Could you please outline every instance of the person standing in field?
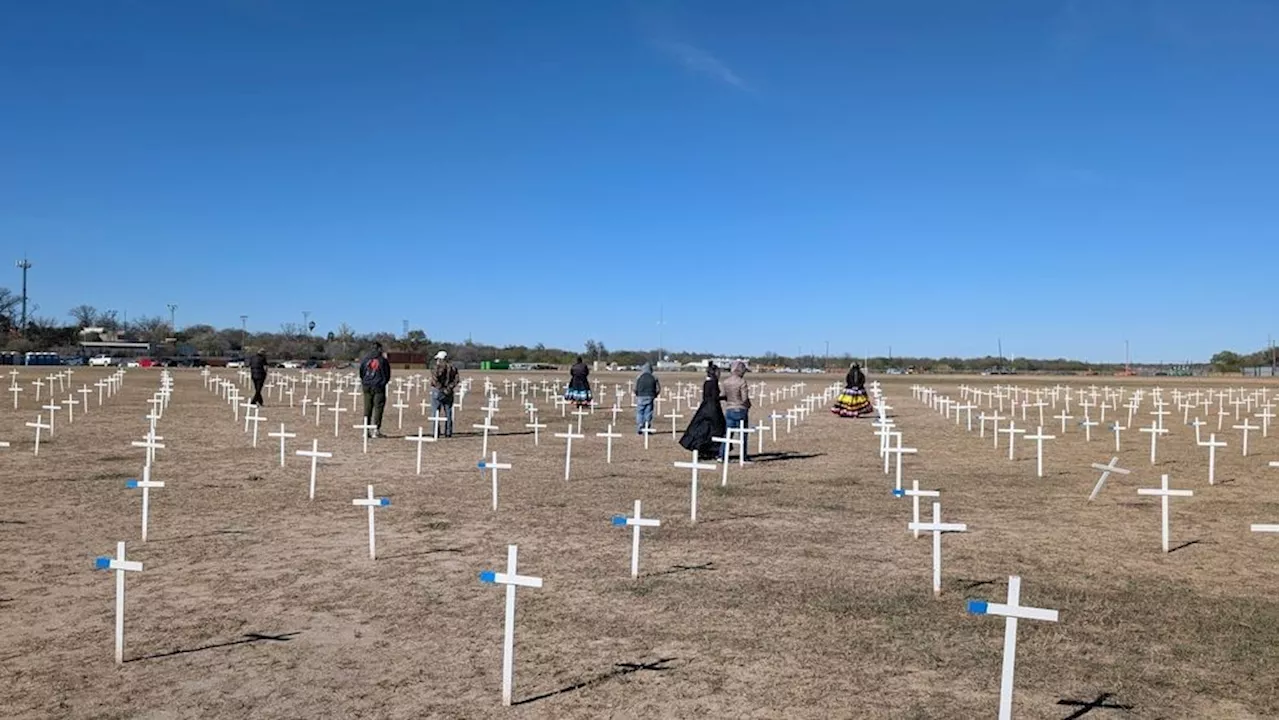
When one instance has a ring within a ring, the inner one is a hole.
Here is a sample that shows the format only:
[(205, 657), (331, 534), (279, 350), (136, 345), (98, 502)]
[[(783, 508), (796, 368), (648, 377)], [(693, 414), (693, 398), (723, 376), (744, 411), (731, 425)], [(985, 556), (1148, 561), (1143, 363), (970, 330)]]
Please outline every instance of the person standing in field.
[(861, 417), (869, 414), (874, 410), (865, 390), (865, 375), (856, 362), (851, 365), (845, 379), (845, 387), (832, 408), (832, 412), (840, 417), (851, 418)]
[(564, 397), (579, 407), (590, 406), (592, 399), (592, 393), (589, 380), (590, 369), (579, 355), (570, 370), (571, 379)]
[(655, 401), (661, 390), (660, 382), (653, 373), (651, 365), (647, 362), (641, 367), (640, 374), (635, 381), (634, 392), (636, 403), (636, 414), (637, 434), (641, 434), (645, 428), (652, 428)]
[[(748, 369), (744, 361), (735, 361), (731, 367), (730, 377), (725, 380), (721, 386), (722, 398), (725, 404), (724, 409), (725, 421), (727, 428), (737, 428), (749, 426), (749, 410), (751, 406), (751, 401), (749, 395), (749, 386), (745, 378)], [(727, 460), (728, 444), (721, 444), (720, 454), (721, 460)], [(746, 435), (744, 432), (740, 437), (744, 444), (742, 458), (746, 457), (745, 449)]]
[(454, 419), (453, 411), (454, 395), (459, 379), (457, 369), (447, 359), (447, 352), (441, 349), (435, 356), (435, 362), (430, 381), (432, 397), (432, 405), (434, 417), (444, 417), (444, 437), (449, 438), (453, 437)]
[(365, 424), (376, 426), (367, 433), (370, 438), (384, 437), (380, 431), (386, 402), (386, 389), (391, 377), (390, 363), (381, 343), (375, 343), (373, 347), (360, 363), (359, 374), (363, 391), (363, 405)]
[(262, 390), (268, 373), (267, 368), (267, 361), (265, 350), (261, 348), (249, 359), (248, 364), (250, 375), (255, 391), (250, 404), (258, 406), (263, 406)]
[(699, 460), (711, 460), (718, 457), (714, 437), (723, 437), (726, 430), (726, 420), (720, 404), (721, 396), (719, 381), (719, 368), (713, 363), (707, 362), (707, 375), (703, 385), (701, 402), (679, 442), (681, 446), (690, 451), (697, 450)]

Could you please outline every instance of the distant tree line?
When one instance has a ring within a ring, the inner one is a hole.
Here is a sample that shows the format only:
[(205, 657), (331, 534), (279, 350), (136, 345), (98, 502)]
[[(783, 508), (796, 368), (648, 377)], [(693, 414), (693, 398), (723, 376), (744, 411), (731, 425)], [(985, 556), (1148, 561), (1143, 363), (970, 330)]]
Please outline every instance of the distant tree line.
[[(377, 341), (389, 349), (428, 354), (443, 349), (457, 362), (469, 364), (490, 360), (567, 366), (580, 356), (589, 361), (631, 366), (658, 359), (655, 350), (609, 350), (603, 342), (587, 339), (581, 351), (551, 348), (543, 344), (494, 346), (469, 340), (459, 343), (429, 338), (422, 329), (413, 329), (401, 338), (388, 333), (359, 333), (343, 322), (335, 330), (317, 335), (300, 323), (284, 323), (277, 332), (251, 332), (236, 328), (218, 328), (205, 324), (190, 325), (175, 332), (167, 319), (159, 316), (141, 316), (124, 321), (112, 310), (103, 311), (89, 305), (78, 305), (67, 312), (68, 324), (38, 313), (38, 306), (29, 305), (26, 332), (17, 326), (20, 297), (0, 286), (0, 351), (52, 351), (70, 355), (78, 352), (80, 340), (99, 340), (104, 336), (128, 342), (146, 342), (155, 345), (158, 355), (197, 354), (204, 357), (233, 357), (263, 349), (273, 360), (354, 360)], [(923, 357), (869, 357), (808, 355), (786, 356), (769, 352), (747, 359), (755, 366), (844, 369), (857, 360), (871, 372), (912, 368), (919, 371), (973, 373), (1001, 369), (1024, 373), (1110, 373), (1124, 369), (1122, 364), (1090, 363), (1071, 359)], [(1241, 368), (1276, 364), (1278, 350), (1274, 347), (1247, 354), (1225, 351), (1215, 354), (1210, 361), (1215, 370), (1226, 373), (1240, 372)], [(718, 353), (683, 351), (663, 351), (669, 360), (684, 363), (722, 355)], [(87, 328), (101, 328), (102, 336), (80, 332)]]

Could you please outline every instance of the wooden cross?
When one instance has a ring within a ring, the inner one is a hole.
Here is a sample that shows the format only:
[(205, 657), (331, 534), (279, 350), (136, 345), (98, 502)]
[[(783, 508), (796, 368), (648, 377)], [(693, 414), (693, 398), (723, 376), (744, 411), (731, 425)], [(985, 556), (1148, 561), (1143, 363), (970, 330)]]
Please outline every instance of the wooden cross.
[(1102, 473), (1088, 499), (1091, 501), (1095, 499), (1112, 472), (1123, 475), (1130, 475), (1130, 470), (1124, 469), (1117, 466), (1118, 457), (1113, 457), (1106, 465), (1095, 463), (1091, 463), (1091, 468), (1101, 471)]
[(1228, 443), (1216, 441), (1216, 434), (1211, 432), (1209, 442), (1197, 442), (1198, 445), (1209, 448), (1209, 484), (1213, 485), (1215, 481), (1216, 449), (1220, 447), (1225, 448)]
[(1158, 436), (1168, 433), (1167, 429), (1159, 426), (1154, 420), (1151, 426), (1139, 428), (1139, 432), (1144, 432), (1150, 434), (1151, 438), (1150, 451), (1150, 464), (1156, 465), (1156, 453)]
[(369, 553), (371, 561), (376, 559), (375, 532), (375, 508), (389, 506), (390, 502), (389, 498), (374, 496), (373, 487), (370, 483), (367, 487), (367, 495), (363, 498), (352, 499), (353, 506), (362, 506), (367, 508), (368, 518), (369, 544)]
[(566, 481), (570, 479), (572, 441), (575, 439), (584, 439), (584, 435), (575, 433), (571, 423), (567, 429), (567, 433), (555, 433), (554, 437), (566, 439), (565, 470), (564, 476)]
[(126, 489), (142, 489), (142, 515), (141, 536), (142, 542), (146, 543), (148, 532), (149, 506), (149, 492), (151, 488), (164, 488), (164, 481), (152, 481), (150, 475), (150, 465), (145, 465), (143, 471), (143, 480), (131, 479), (126, 481)]
[(417, 435), (406, 436), (404, 440), (417, 442), (416, 453), (416, 466), (415, 474), (421, 476), (422, 454), (422, 449), (423, 443), (430, 442), (435, 442), (437, 438), (424, 436), (423, 429), (420, 425)]
[(492, 508), (495, 513), (498, 508), (498, 476), (499, 470), (508, 470), (512, 468), (511, 463), (499, 463), (497, 459), (497, 453), (495, 450), (490, 461), (481, 460), (477, 466), (482, 470), (488, 470), (491, 472), (492, 488)]
[(1001, 616), (1005, 617), (1005, 632), (998, 719), (1003, 720), (1012, 720), (1012, 700), (1016, 650), (1017, 626), (1018, 619), (1023, 619), (1053, 622), (1058, 622), (1058, 610), (1020, 606), (1020, 586), (1021, 580), (1019, 576), (1010, 576), (1008, 586), (1008, 595), (1005, 603), (991, 603), (981, 600), (969, 600), (968, 605), (968, 612), (972, 614)]
[(516, 587), (542, 588), (542, 577), (522, 576), (517, 573), (517, 545), (509, 545), (506, 572), (484, 571), (479, 574), (482, 583), (506, 585), (506, 600), (504, 630), (503, 655), (502, 700), (504, 706), (510, 706), (512, 693)]
[(482, 439), (482, 457), (488, 454), (488, 440), (490, 431), (499, 429), (496, 425), (491, 424), (489, 419), (487, 416), (483, 424), (473, 424), (472, 427), (478, 430), (481, 430), (483, 434)]
[(941, 518), (941, 503), (934, 501), (932, 505), (932, 523), (913, 522), (908, 524), (908, 530), (933, 532), (933, 591), (936, 597), (941, 591), (941, 569), (942, 565), (941, 542), (941, 535), (945, 532), (967, 532), (967, 525), (962, 523), (942, 523)]
[(1248, 456), (1248, 444), (1250, 431), (1260, 429), (1260, 426), (1252, 425), (1247, 418), (1243, 423), (1232, 426), (1232, 429), (1243, 430), (1242, 451), (1242, 456)]
[(115, 662), (122, 665), (123, 659), (125, 590), (125, 572), (141, 572), (144, 565), (140, 562), (126, 560), (125, 551), (125, 543), (121, 540), (117, 545), (116, 557), (99, 557), (95, 559), (95, 569), (116, 571), (115, 651)]
[(1035, 441), (1037, 445), (1037, 478), (1043, 478), (1043, 444), (1045, 440), (1049, 440), (1056, 439), (1056, 436), (1043, 435), (1043, 426), (1038, 426), (1036, 435), (1026, 435), (1023, 440)]
[(640, 535), (640, 527), (660, 527), (660, 521), (656, 519), (646, 519), (641, 516), (641, 502), (638, 498), (634, 503), (634, 514), (630, 517), (618, 515), (612, 518), (613, 526), (625, 527), (630, 526), (633, 530), (631, 566), (631, 575), (633, 579), (638, 578)]
[(1136, 491), (1140, 495), (1160, 496), (1161, 500), (1162, 548), (1165, 553), (1169, 553), (1169, 497), (1189, 497), (1193, 495), (1193, 490), (1173, 490), (1169, 488), (1169, 475), (1164, 473), (1161, 477), (1162, 486), (1158, 489), (1141, 488)]
[(606, 460), (607, 464), (611, 464), (612, 460), (612, 443), (614, 439), (623, 437), (621, 433), (615, 433), (613, 430), (613, 425), (610, 423), (607, 427), (607, 431), (602, 433), (596, 433), (596, 437), (602, 437), (606, 438)]
[(311, 450), (304, 450), (294, 451), (297, 456), (309, 457), (311, 461), (310, 471), (309, 492), (309, 499), (314, 500), (318, 459), (323, 458), (330, 458), (333, 456), (331, 452), (322, 452), (318, 451), (318, 440), (313, 439), (313, 446)]
[(918, 480), (913, 480), (911, 489), (907, 490), (896, 489), (892, 491), (893, 497), (911, 497), (912, 501), (912, 519), (909, 528), (915, 538), (919, 538), (920, 513), (920, 497), (940, 497), (940, 492), (935, 490), (920, 490)]
[(295, 438), (298, 434), (286, 432), (285, 425), (281, 422), (279, 432), (269, 432), (268, 437), (279, 438), (279, 452), (280, 466), (285, 467), (285, 447), (286, 439)]
[(698, 463), (698, 454), (695, 449), (692, 453), (692, 458), (690, 462), (675, 462), (674, 466), (678, 468), (687, 468), (691, 470), (691, 513), (690, 518), (692, 523), (696, 523), (697, 517), (697, 504), (698, 474), (700, 470), (714, 471), (717, 467), (713, 464), (703, 463)]
[(361, 431), (362, 445), (362, 454), (367, 454), (369, 440), (373, 432), (377, 430), (377, 426), (372, 423), (371, 419), (366, 418), (362, 423), (353, 425), (352, 428)]

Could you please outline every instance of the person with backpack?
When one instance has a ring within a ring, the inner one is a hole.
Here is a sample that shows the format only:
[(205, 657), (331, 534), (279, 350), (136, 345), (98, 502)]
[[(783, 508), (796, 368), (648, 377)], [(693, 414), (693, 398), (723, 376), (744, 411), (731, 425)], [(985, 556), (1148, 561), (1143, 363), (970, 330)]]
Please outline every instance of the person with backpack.
[(441, 349), (435, 356), (436, 363), (432, 373), (430, 383), (432, 390), (432, 405), (434, 417), (444, 417), (444, 437), (449, 438), (453, 437), (453, 415), (454, 393), (459, 380), (457, 370), (454, 365), (447, 360), (447, 352)]
[(250, 375), (255, 391), (250, 404), (258, 406), (263, 406), (262, 390), (268, 373), (267, 368), (267, 361), (265, 350), (260, 348), (255, 355), (249, 359), (248, 364)]
[(359, 374), (363, 390), (363, 404), (365, 423), (376, 427), (367, 433), (370, 438), (383, 437), (380, 430), (386, 402), (386, 389), (391, 377), (390, 363), (381, 343), (375, 343), (373, 347), (360, 363)]

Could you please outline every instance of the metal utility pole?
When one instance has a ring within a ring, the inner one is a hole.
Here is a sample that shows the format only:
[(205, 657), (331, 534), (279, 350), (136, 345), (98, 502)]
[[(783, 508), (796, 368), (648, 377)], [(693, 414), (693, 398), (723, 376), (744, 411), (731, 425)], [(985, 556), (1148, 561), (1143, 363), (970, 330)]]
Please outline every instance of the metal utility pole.
[(304, 319), (303, 328), (309, 338), (311, 334), (309, 322), (310, 311), (303, 310), (302, 313)]
[(176, 310), (178, 306), (173, 303), (169, 303), (167, 306), (170, 312), (170, 332), (176, 336)]
[(240, 317), (242, 324), (242, 343), (241, 341), (242, 353), (245, 348), (245, 344), (247, 337), (247, 320), (248, 316), (241, 314)]
[(829, 340), (824, 341), (825, 345), (824, 356), (824, 364), (823, 369), (825, 373), (829, 365), (830, 344)]
[(664, 337), (663, 335), (665, 322), (664, 317), (664, 305), (660, 304), (660, 314), (658, 323), (659, 331), (659, 335), (658, 356), (657, 361), (660, 362), (664, 359), (663, 350)]
[(17, 261), (16, 265), (22, 272), (21, 314), (21, 320), (20, 331), (25, 337), (27, 325), (27, 311), (28, 303), (27, 280), (28, 272), (33, 264), (24, 257), (21, 261)]
[(409, 331), (409, 322), (407, 319), (403, 319), (402, 322), (403, 335), (401, 336), (406, 339), (407, 339)]

